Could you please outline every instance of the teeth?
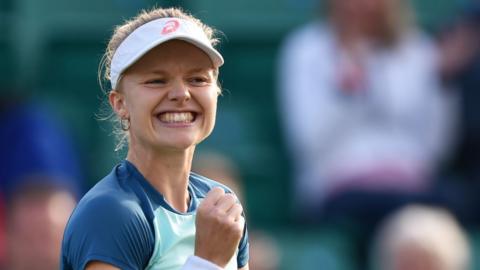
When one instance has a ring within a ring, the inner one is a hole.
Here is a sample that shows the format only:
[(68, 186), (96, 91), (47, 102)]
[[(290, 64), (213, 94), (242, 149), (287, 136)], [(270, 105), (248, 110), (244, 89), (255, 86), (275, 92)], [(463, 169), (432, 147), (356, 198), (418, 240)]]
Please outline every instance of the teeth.
[(193, 121), (194, 117), (192, 113), (190, 112), (178, 112), (174, 113), (170, 112), (171, 113), (164, 113), (160, 115), (160, 119), (162, 122), (171, 123), (189, 123)]

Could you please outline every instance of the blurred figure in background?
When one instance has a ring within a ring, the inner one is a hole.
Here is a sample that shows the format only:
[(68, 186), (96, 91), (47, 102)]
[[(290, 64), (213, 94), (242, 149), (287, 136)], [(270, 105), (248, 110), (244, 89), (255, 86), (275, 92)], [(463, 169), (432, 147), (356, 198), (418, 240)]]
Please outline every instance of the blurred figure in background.
[(45, 270), (59, 269), (60, 244), (65, 225), (81, 191), (83, 177), (80, 169), (79, 158), (72, 140), (64, 127), (56, 117), (54, 112), (36, 102), (28, 101), (25, 97), (15, 98), (9, 98), (3, 97), (0, 101), (0, 147), (3, 151), (0, 155), (0, 189), (5, 202), (5, 229), (6, 233), (5, 242), (5, 269), (14, 270), (34, 269)]
[[(480, 190), (480, 105), (480, 51), (480, 1), (468, 1), (465, 5), (463, 12), (456, 21), (451, 24), (440, 36), (439, 40), (442, 56), (440, 63), (440, 70), (444, 84), (460, 96), (460, 120), (458, 141), (451, 161), (451, 165), (447, 173), (450, 178), (454, 178), (454, 182), (457, 186), (457, 197), (467, 202), (458, 212), (469, 222), (480, 222), (480, 213), (478, 209), (478, 190)], [(452, 190), (452, 186), (444, 189)]]
[(6, 235), (5, 220), (6, 222), (5, 208), (4, 204), (5, 204), (1, 190), (0, 191), (0, 269), (5, 269), (6, 259)]
[(68, 219), (76, 204), (76, 200), (74, 196), (70, 191), (56, 185), (48, 184), (48, 179), (37, 179), (34, 184), (28, 184), (18, 188), (11, 198), (7, 215), (7, 269), (14, 270), (29, 270), (33, 269), (42, 270), (50, 270), (59, 269), (59, 265), (60, 247), (64, 229)]
[[(211, 151), (205, 151), (197, 154), (192, 165), (192, 171), (211, 179), (215, 179), (219, 182), (231, 188), (243, 204), (247, 206), (244, 185), (239, 170), (234, 162), (224, 155), (220, 153)], [(250, 251), (249, 268), (256, 270), (275, 270), (280, 269), (280, 255), (278, 246), (274, 239), (266, 232), (249, 227)], [(248, 206), (243, 210), (248, 216)]]
[[(64, 186), (74, 192), (76, 196), (80, 195), (83, 178), (81, 170), (78, 152), (72, 138), (63, 124), (56, 116), (55, 112), (44, 105), (28, 100), (24, 97), (13, 97), (0, 99), (0, 141), (0, 148), (2, 152), (0, 156), (0, 163), (2, 167), (0, 171), (0, 189), (4, 190), (6, 199), (9, 201), (9, 197), (16, 188), (25, 182), (46, 179)], [(32, 177), (30, 176), (46, 176), (44, 177)]]
[(470, 270), (472, 257), (467, 236), (452, 214), (445, 209), (416, 205), (410, 205), (396, 212), (386, 220), (379, 230), (374, 247), (372, 261), (375, 266), (371, 269), (386, 270)]
[[(282, 48), (279, 65), (279, 89), (280, 109), (294, 167), (296, 210), (304, 219), (318, 219), (320, 213), (333, 212), (363, 212), (360, 221), (377, 220), (389, 211), (409, 200), (402, 194), (420, 194), (427, 191), (431, 184), (429, 180), (446, 154), (449, 147), (454, 115), (453, 103), (442, 90), (437, 74), (437, 47), (413, 24), (412, 11), (407, 0), (327, 0), (325, 9), (327, 13), (325, 21), (314, 21), (289, 35)], [(380, 195), (375, 201), (375, 193)]]

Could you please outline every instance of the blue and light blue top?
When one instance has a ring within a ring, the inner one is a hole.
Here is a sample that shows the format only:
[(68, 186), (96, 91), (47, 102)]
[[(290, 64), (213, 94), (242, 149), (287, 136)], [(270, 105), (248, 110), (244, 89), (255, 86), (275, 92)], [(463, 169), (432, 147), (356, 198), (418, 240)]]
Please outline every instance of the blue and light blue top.
[[(190, 199), (190, 204), (187, 213), (178, 212), (169, 205), (161, 194), (145, 179), (132, 163), (125, 160), (114, 168), (112, 172), (99, 182), (83, 197), (74, 211), (67, 225), (62, 245), (61, 270), (75, 270), (84, 269), (89, 261), (99, 261), (113, 265), (123, 270), (135, 270), (142, 269), (161, 270), (180, 269), (188, 257), (194, 254), (195, 232), (195, 220), (197, 207), (211, 188), (218, 186), (231, 193), (230, 189), (212, 180), (194, 173), (190, 174), (188, 188)], [(239, 245), (236, 255), (232, 258), (225, 269), (237, 269), (246, 265), (249, 257), (248, 248), (248, 234), (246, 229)]]

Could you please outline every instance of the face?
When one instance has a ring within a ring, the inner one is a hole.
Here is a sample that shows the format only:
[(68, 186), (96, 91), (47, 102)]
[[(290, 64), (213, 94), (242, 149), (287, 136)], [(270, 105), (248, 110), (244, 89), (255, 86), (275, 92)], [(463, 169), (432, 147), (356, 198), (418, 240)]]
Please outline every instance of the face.
[(29, 269), (37, 269), (41, 270), (54, 269), (59, 269), (59, 261), (62, 237), (68, 219), (75, 205), (75, 199), (70, 193), (63, 191), (53, 191), (48, 194), (40, 197), (27, 197), (18, 199), (13, 208), (11, 216), (9, 220), (8, 243), (8, 269), (14, 269), (18, 270)]
[(331, 0), (331, 6), (334, 17), (338, 20), (353, 27), (360, 27), (364, 29), (376, 28), (380, 24), (384, 23), (391, 7), (398, 0)]
[(419, 246), (412, 244), (408, 244), (400, 248), (399, 248), (397, 257), (395, 258), (394, 265), (393, 269), (398, 270), (437, 270), (444, 269), (440, 263), (441, 260), (435, 256), (435, 254)]
[(219, 89), (216, 83), (215, 70), (209, 57), (200, 49), (189, 43), (178, 40), (173, 40), (162, 44), (151, 50), (125, 72), (119, 83), (119, 91), (112, 91), (110, 95), (110, 102), (118, 116), (130, 119), (130, 147), (140, 146), (146, 149), (165, 150), (184, 150), (196, 145), (208, 136), (213, 129), (215, 120), (218, 94)]

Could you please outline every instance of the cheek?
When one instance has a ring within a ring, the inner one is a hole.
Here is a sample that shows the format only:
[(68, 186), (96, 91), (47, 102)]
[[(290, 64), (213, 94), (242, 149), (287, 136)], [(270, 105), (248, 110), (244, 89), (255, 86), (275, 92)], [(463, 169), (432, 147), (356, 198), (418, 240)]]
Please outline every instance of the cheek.
[(153, 109), (155, 105), (155, 100), (156, 100), (155, 96), (147, 95), (143, 94), (140, 94), (135, 96), (130, 95), (126, 101), (126, 106), (130, 115), (131, 119), (132, 118), (144, 117), (146, 115), (150, 115), (150, 113)]
[(201, 96), (201, 105), (203, 108), (204, 114), (206, 119), (205, 119), (209, 125), (213, 126), (215, 122), (217, 107), (218, 94), (217, 94), (216, 90), (205, 94)]
[[(210, 95), (209, 96), (206, 102), (208, 103), (207, 107), (209, 112), (210, 112), (213, 117), (215, 118), (216, 113), (217, 109), (217, 107), (218, 95), (216, 91), (215, 93), (214, 93)], [(216, 119), (212, 119), (214, 120)]]

